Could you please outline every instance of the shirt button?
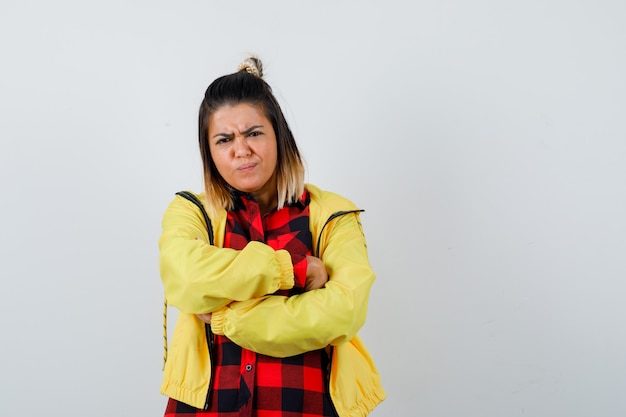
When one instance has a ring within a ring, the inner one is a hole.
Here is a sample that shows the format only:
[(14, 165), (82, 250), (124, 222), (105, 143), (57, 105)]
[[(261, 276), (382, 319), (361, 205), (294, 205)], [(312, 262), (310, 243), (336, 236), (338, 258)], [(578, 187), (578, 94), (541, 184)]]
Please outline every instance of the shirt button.
[(245, 371), (251, 371), (252, 369), (252, 365), (248, 364), (245, 369), (247, 370)]

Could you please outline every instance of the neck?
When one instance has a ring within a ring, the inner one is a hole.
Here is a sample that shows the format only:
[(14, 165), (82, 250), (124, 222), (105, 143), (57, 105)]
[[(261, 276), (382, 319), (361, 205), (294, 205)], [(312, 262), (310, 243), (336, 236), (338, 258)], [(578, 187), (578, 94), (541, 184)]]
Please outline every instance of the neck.
[(266, 214), (277, 206), (277, 196), (275, 195), (270, 196), (267, 198), (265, 198), (261, 196), (254, 195), (254, 197), (258, 204), (260, 209), (261, 215), (265, 215)]

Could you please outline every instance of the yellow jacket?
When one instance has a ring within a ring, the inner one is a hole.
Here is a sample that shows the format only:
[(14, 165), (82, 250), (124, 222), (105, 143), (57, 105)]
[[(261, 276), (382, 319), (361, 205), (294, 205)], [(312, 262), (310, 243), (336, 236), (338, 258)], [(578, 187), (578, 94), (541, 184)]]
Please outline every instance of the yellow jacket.
[(295, 284), (290, 254), (284, 250), (275, 251), (261, 242), (251, 242), (241, 251), (222, 247), (226, 217), (225, 210), (211, 219), (216, 246), (208, 244), (205, 221), (200, 212), (191, 202), (177, 196), (168, 207), (163, 218), (163, 231), (159, 242), (161, 275), (168, 303), (180, 311), (165, 365), (161, 393), (198, 408), (204, 408), (210, 384), (211, 366), (205, 324), (195, 314), (212, 312), (211, 328), (215, 334), (225, 335), (242, 347), (268, 356), (285, 357), (331, 346), (330, 396), (340, 417), (364, 417), (385, 398), (378, 371), (356, 331), (365, 323), (370, 288), (375, 278), (369, 264), (365, 240), (356, 207), (348, 199), (307, 184), (310, 195), (310, 228), (312, 233), (314, 253), (322, 260), (329, 273), (329, 280), (324, 288), (289, 297), (270, 295), (279, 289), (290, 289)]

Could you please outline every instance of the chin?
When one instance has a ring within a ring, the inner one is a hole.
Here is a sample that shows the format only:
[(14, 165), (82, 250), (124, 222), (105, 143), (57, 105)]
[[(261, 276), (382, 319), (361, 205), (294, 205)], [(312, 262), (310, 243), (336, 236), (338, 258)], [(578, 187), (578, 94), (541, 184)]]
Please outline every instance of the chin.
[(241, 192), (246, 193), (253, 193), (259, 191), (261, 187), (249, 186), (235, 186), (234, 188)]

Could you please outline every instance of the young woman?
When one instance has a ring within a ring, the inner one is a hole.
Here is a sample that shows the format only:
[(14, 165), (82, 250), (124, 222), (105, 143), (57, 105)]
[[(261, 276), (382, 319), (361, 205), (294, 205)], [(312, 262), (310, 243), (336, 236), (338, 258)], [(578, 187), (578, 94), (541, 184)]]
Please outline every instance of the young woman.
[(164, 214), (162, 235), (159, 242), (161, 275), (168, 304), (176, 307), (180, 312), (165, 365), (161, 392), (170, 398), (164, 416), (308, 416), (366, 416), (385, 396), (376, 367), (356, 332), (364, 324), (370, 288), (375, 278), (368, 261), (366, 244), (359, 218), (359, 210), (347, 199), (304, 183), (304, 170), (297, 144), (269, 85), (262, 78), (262, 64), (258, 58), (248, 58), (236, 73), (217, 78), (207, 89), (199, 111), (199, 141), (204, 170), (205, 192), (198, 197), (208, 216), (186, 196), (176, 196)]

